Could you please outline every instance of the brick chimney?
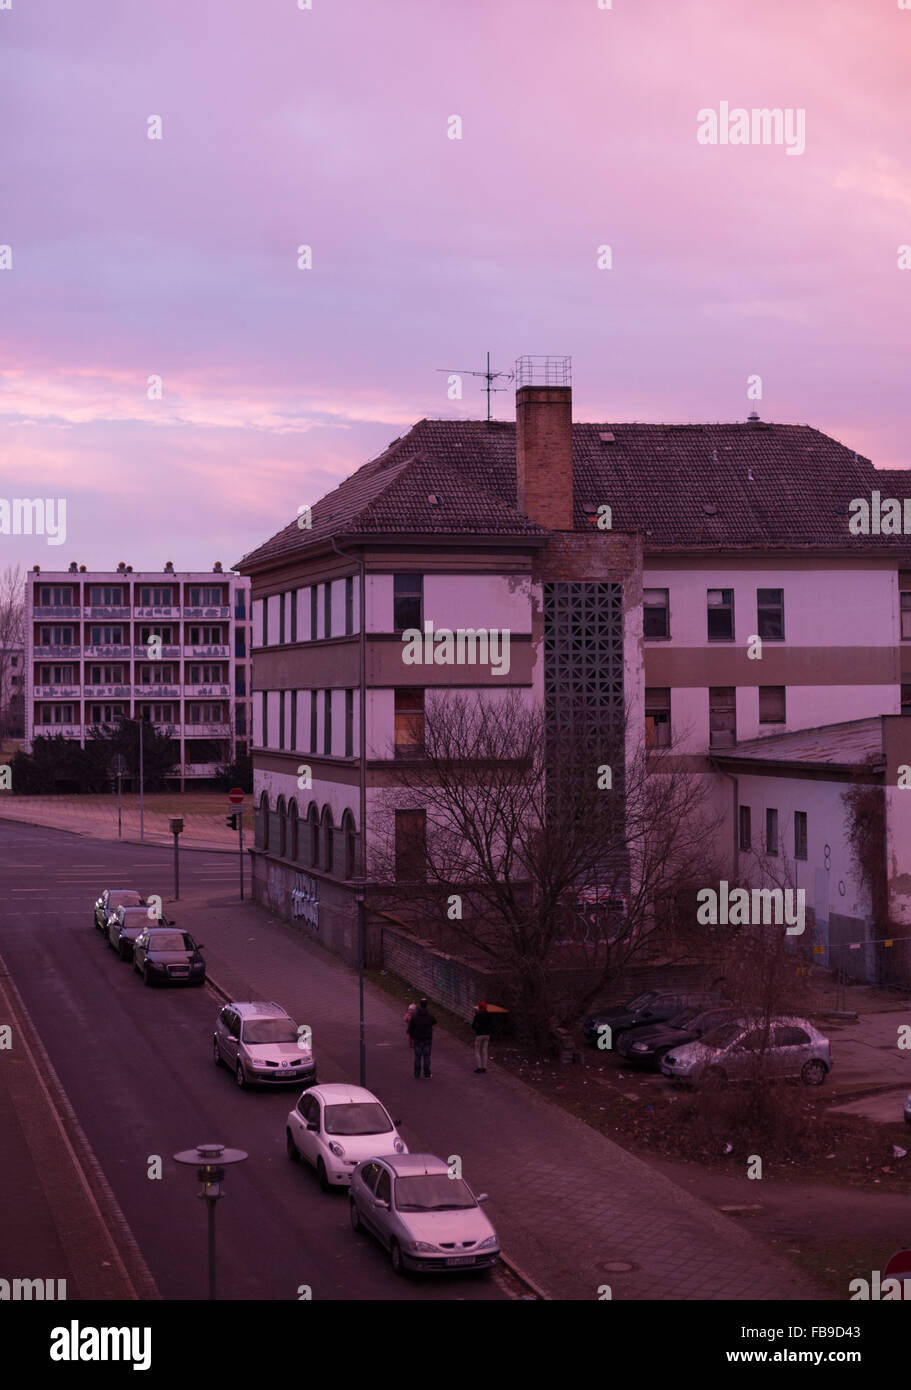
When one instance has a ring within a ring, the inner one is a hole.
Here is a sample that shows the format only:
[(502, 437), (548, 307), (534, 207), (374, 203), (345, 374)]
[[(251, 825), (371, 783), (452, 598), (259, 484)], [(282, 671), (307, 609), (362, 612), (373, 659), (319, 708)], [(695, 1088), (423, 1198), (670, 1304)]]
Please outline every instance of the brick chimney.
[(519, 510), (530, 519), (550, 529), (568, 531), (573, 529), (572, 406), (572, 386), (525, 384), (516, 389), (517, 498)]

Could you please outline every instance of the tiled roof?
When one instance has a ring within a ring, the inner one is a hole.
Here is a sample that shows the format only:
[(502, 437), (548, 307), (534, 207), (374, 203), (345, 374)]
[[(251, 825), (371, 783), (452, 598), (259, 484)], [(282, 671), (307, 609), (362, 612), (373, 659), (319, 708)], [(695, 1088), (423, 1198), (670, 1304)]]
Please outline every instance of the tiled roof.
[(881, 715), (867, 718), (743, 741), (724, 751), (713, 750), (712, 757), (721, 762), (783, 763), (810, 766), (838, 766), (859, 767), (883, 756), (883, 727)]
[[(641, 531), (646, 553), (679, 548), (911, 550), (911, 540), (901, 536), (851, 536), (847, 504), (878, 489), (886, 496), (911, 495), (911, 474), (874, 469), (872, 462), (812, 427), (758, 422), (695, 425), (575, 423), (573, 429), (575, 530), (595, 530), (598, 505), (610, 504), (614, 531)], [(296, 520), (239, 563), (242, 570), (280, 559), (332, 534), (437, 534), (529, 537), (547, 534), (516, 511), (515, 423), (424, 419), (314, 506), (312, 531), (299, 530)], [(427, 501), (431, 493), (441, 498), (437, 506)]]

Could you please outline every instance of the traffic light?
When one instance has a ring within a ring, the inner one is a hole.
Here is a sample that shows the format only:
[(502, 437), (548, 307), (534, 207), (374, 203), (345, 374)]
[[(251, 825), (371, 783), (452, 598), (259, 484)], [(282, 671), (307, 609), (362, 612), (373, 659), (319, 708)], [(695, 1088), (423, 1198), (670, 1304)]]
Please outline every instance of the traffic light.
[(226, 817), (226, 825), (234, 831), (237, 827), (237, 814), (231, 814)]

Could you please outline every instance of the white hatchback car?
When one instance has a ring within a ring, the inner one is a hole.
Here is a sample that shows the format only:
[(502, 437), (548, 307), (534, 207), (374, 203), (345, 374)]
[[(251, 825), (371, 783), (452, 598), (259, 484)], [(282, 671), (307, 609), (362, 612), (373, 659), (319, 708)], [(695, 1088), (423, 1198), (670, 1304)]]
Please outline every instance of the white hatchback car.
[(316, 1170), (321, 1188), (326, 1191), (335, 1186), (347, 1186), (356, 1165), (363, 1160), (386, 1154), (406, 1154), (408, 1150), (388, 1112), (375, 1095), (361, 1087), (344, 1084), (329, 1084), (312, 1087), (305, 1092), (288, 1116), (286, 1128), (286, 1144), (289, 1157), (296, 1162), (303, 1156)]

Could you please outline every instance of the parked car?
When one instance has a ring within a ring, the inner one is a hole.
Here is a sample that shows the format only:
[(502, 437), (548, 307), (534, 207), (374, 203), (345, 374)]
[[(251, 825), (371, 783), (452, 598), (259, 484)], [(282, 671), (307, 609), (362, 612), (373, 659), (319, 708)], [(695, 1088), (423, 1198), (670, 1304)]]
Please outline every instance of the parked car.
[(464, 1178), (453, 1178), (446, 1161), (430, 1154), (380, 1156), (358, 1164), (351, 1177), (349, 1197), (350, 1220), (354, 1231), (369, 1230), (389, 1253), (393, 1268), (399, 1274), (408, 1270), (441, 1271), (490, 1269), (497, 1262), (500, 1248), (496, 1232), (481, 1208), (488, 1194), (475, 1195)]
[(137, 938), (143, 930), (152, 925), (174, 925), (156, 916), (150, 919), (148, 906), (119, 906), (109, 918), (107, 928), (107, 940), (110, 947), (119, 953), (121, 960), (128, 961), (133, 960), (134, 946)]
[(107, 932), (108, 920), (119, 906), (141, 906), (145, 904), (145, 900), (137, 889), (108, 889), (103, 891), (93, 906), (93, 924), (95, 928), (103, 932)]
[(904, 1103), (904, 1119), (907, 1124), (911, 1125), (911, 1092), (906, 1097)]
[(661, 1064), (661, 1072), (679, 1081), (720, 1085), (729, 1080), (749, 1080), (757, 1074), (770, 1078), (799, 1077), (807, 1085), (821, 1085), (833, 1066), (829, 1040), (805, 1019), (789, 1017), (774, 1017), (768, 1022), (740, 1018), (723, 1024), (697, 1040), (667, 1053)]
[(596, 1046), (598, 1042), (600, 1028), (607, 1024), (611, 1029), (612, 1047), (616, 1047), (619, 1035), (629, 1030), (667, 1021), (687, 1007), (707, 1007), (726, 1002), (722, 994), (716, 992), (674, 991), (664, 992), (650, 989), (641, 993), (625, 1004), (598, 1010), (587, 1017), (583, 1025), (583, 1034), (587, 1041)]
[(151, 926), (147, 924), (135, 941), (133, 952), (133, 966), (142, 976), (146, 986), (182, 983), (199, 987), (205, 984), (205, 962), (201, 954), (202, 946), (187, 932), (174, 927), (173, 923), (168, 926)]
[(665, 1022), (633, 1029), (622, 1033), (617, 1044), (617, 1050), (627, 1062), (646, 1066), (657, 1071), (666, 1052), (696, 1040), (717, 1027), (736, 1018), (737, 1012), (732, 1004), (706, 1009), (691, 1005)]
[(393, 1121), (377, 1097), (364, 1088), (343, 1084), (330, 1084), (311, 1088), (303, 1094), (288, 1116), (286, 1128), (286, 1144), (289, 1157), (296, 1162), (302, 1157), (316, 1169), (321, 1188), (326, 1191), (332, 1187), (348, 1185), (357, 1164), (378, 1154), (406, 1154), (408, 1150), (397, 1129), (398, 1121)]
[(311, 1048), (302, 1048), (298, 1027), (285, 1010), (277, 1003), (253, 1002), (232, 1002), (224, 1006), (217, 1015), (213, 1037), (213, 1055), (216, 1066), (227, 1065), (233, 1072), (240, 1088), (255, 1083), (313, 1085), (317, 1078), (317, 1071)]

